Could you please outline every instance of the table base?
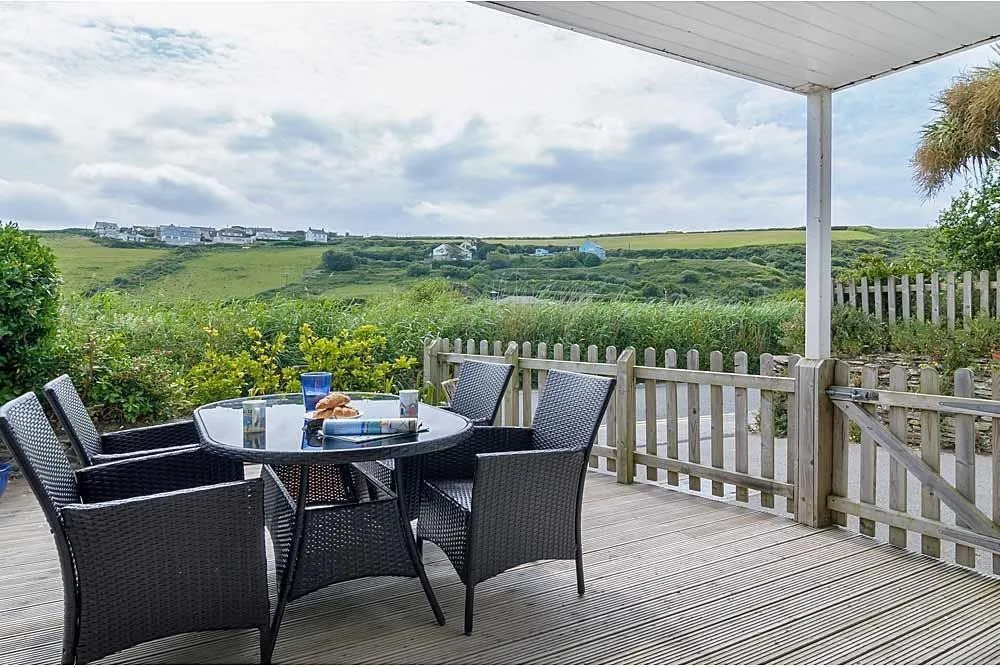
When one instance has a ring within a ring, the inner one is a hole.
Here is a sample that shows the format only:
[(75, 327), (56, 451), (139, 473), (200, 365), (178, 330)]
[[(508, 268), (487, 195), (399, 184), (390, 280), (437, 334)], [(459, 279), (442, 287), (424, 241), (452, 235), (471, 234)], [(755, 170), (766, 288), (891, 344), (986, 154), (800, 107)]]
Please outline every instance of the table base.
[[(267, 644), (261, 658), (269, 663), (287, 603), (331, 584), (369, 576), (418, 576), (438, 624), (444, 625), (445, 619), (431, 587), (417, 549), (405, 506), (406, 481), (399, 465), (394, 472), (395, 494), (384, 488), (378, 499), (330, 504), (316, 504), (317, 496), (310, 494), (310, 466), (299, 466), (296, 487), (295, 500), (274, 469), (266, 465), (262, 468), (265, 490), (265, 518), (274, 548), (278, 586), (278, 596)], [(287, 470), (282, 476), (289, 477)]]

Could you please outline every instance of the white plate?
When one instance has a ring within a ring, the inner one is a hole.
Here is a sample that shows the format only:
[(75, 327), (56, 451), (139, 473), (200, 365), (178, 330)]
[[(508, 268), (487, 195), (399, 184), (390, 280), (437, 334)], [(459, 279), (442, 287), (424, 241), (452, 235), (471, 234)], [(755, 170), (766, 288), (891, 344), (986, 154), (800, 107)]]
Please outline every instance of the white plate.
[[(318, 421), (322, 419), (315, 416), (315, 411), (305, 412), (305, 419), (312, 421)], [(351, 419), (357, 419), (364, 415), (363, 411), (359, 410), (357, 415), (349, 417), (334, 417), (334, 419), (344, 420)]]

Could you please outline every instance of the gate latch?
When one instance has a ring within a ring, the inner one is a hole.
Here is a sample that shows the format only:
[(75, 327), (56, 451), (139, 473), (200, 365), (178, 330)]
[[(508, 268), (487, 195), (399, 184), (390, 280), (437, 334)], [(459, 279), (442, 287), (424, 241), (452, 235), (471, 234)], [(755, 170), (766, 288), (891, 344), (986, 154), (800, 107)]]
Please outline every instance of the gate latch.
[(826, 393), (829, 398), (833, 400), (848, 400), (854, 402), (877, 402), (879, 397), (878, 391), (867, 389), (850, 387), (832, 386), (827, 389)]

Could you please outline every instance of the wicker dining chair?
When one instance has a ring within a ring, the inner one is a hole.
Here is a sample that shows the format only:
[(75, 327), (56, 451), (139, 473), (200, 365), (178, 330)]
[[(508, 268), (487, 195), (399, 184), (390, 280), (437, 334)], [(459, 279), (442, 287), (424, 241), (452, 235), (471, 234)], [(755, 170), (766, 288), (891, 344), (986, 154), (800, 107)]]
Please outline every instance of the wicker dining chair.
[(199, 630), (259, 629), (263, 648), (268, 633), (269, 607), (263, 516), (263, 484), (257, 479), (186, 488), (198, 474), (208, 484), (221, 472), (213, 467), (214, 457), (206, 457), (198, 450), (165, 452), (73, 470), (63, 448), (33, 392), (0, 406), (0, 438), (9, 448), (41, 506), (55, 540), (62, 573), (64, 602), (62, 660), (65, 664), (94, 661), (140, 643), (167, 636)]
[[(442, 407), (470, 419), (474, 425), (485, 426), (493, 424), (499, 412), (502, 400), (513, 372), (513, 365), (467, 360), (461, 364), (456, 386), (449, 395), (451, 404)], [(393, 478), (394, 460), (378, 460), (357, 464), (358, 468), (373, 478), (383, 487), (395, 491)], [(412, 518), (416, 516), (416, 504), (419, 498), (419, 461), (408, 462), (408, 477), (406, 505)]]
[(546, 559), (575, 559), (579, 595), (584, 593), (581, 529), (581, 508), (588, 458), (615, 385), (614, 379), (550, 370), (530, 427), (474, 427), (472, 437), (456, 447), (423, 457), (423, 477), (417, 525), (418, 545), (425, 539), (438, 545), (451, 561), (466, 588), (465, 634), (472, 633), (475, 585), (519, 564)]
[[(71, 379), (64, 374), (44, 385), (43, 392), (82, 464), (88, 466), (161, 451), (168, 451), (199, 446), (199, 436), (192, 420), (99, 434), (96, 427)], [(243, 479), (242, 465), (237, 461), (227, 463), (232, 469), (231, 481)]]

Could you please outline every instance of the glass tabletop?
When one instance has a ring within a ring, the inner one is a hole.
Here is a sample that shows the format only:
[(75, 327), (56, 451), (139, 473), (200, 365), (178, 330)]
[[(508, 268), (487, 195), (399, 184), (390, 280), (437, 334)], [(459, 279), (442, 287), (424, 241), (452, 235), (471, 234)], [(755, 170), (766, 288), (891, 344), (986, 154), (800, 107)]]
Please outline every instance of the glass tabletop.
[[(306, 420), (302, 394), (282, 394), (225, 400), (202, 406), (194, 410), (194, 418), (203, 447), (221, 455), (246, 461), (277, 464), (341, 463), (412, 456), (448, 448), (461, 442), (471, 429), (471, 422), (460, 415), (421, 403), (418, 409), (418, 419), (423, 429), (419, 432), (360, 442), (334, 437), (324, 437), (319, 429), (320, 422)], [(351, 399), (350, 405), (361, 412), (361, 420), (399, 418), (399, 399), (396, 395), (347, 392)], [(249, 431), (244, 428), (243, 403), (248, 400), (265, 401), (264, 431)]]

